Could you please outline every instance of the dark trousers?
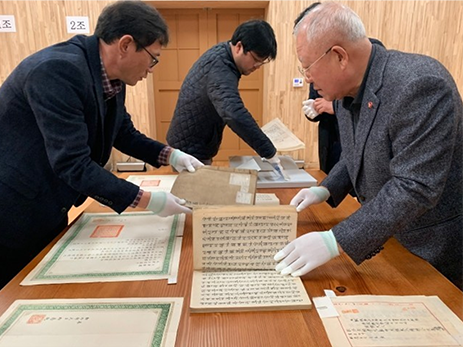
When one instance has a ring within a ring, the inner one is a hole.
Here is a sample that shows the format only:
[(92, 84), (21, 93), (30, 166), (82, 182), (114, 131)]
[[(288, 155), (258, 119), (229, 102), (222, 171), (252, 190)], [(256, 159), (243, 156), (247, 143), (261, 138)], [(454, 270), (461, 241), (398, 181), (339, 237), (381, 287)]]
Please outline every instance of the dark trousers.
[(66, 217), (57, 228), (48, 233), (38, 242), (28, 247), (17, 249), (10, 248), (0, 245), (0, 289), (3, 287), (14, 277), (54, 239), (67, 225), (68, 221)]

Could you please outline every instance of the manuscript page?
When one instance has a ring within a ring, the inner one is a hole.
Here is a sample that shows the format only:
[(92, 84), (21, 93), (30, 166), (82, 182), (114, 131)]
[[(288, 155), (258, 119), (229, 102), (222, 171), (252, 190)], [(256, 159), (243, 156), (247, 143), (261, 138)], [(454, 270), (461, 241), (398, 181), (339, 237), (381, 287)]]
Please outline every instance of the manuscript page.
[(274, 145), (278, 151), (291, 151), (296, 150), (305, 149), (305, 144), (282, 123), (279, 118), (276, 118), (271, 121), (262, 127), (262, 131), (267, 135)]
[(265, 310), (311, 308), (311, 303), (300, 278), (279, 275), (274, 269), (276, 264), (272, 257), (296, 236), (297, 214), (293, 206), (255, 206), (226, 206), (195, 208), (193, 212), (193, 238), (194, 270), (190, 308), (194, 312)]
[(331, 300), (339, 316), (335, 317), (321, 318), (332, 346), (340, 347), (378, 347), (391, 346), (400, 347), (463, 346), (463, 322), (436, 296), (378, 296), (361, 295), (353, 296), (332, 297)]

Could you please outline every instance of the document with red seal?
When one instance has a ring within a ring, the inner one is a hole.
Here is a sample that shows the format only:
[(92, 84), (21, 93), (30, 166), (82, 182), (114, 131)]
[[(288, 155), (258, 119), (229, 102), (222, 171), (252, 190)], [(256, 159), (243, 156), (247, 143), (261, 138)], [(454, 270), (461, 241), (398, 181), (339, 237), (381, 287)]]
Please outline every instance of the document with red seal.
[(28, 285), (62, 283), (123, 281), (140, 280), (168, 279), (170, 283), (176, 283), (185, 217), (184, 215), (179, 215), (163, 218), (148, 212), (120, 213), (84, 213), (69, 229), (31, 273), (22, 281), (21, 285)]
[(121, 299), (61, 299), (39, 300), (16, 300), (0, 318), (0, 347), (46, 346), (51, 347), (74, 346), (97, 347), (109, 346), (114, 347), (140, 346), (161, 347), (174, 347), (184, 298), (123, 298)]

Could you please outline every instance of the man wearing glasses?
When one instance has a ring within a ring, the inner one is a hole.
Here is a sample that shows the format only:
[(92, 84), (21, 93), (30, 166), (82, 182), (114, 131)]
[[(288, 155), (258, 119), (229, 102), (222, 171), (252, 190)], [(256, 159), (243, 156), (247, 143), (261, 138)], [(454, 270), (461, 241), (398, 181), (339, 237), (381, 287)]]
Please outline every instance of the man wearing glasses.
[(238, 90), (238, 85), (241, 75), (249, 75), (276, 57), (277, 51), (277, 45), (273, 30), (269, 24), (262, 20), (251, 20), (240, 25), (236, 28), (230, 41), (217, 44), (203, 54), (190, 70), (182, 84), (175, 110), (167, 136), (167, 141), (170, 145), (194, 156), (206, 164), (211, 164), (220, 147), (225, 126), (229, 127), (263, 158), (269, 159), (272, 164), (279, 164), (276, 154), (276, 149), (270, 140), (262, 131), (252, 116), (244, 105)]
[(60, 232), (67, 226), (67, 213), (72, 205), (78, 206), (89, 196), (120, 213), (130, 206), (148, 209), (161, 216), (190, 212), (179, 199), (169, 193), (151, 193), (140, 190), (138, 186), (118, 178), (103, 168), (109, 158), (113, 146), (122, 152), (158, 167), (171, 164), (179, 171), (186, 169), (192, 171), (203, 164), (189, 155), (146, 137), (135, 128), (124, 106), (126, 84), (133, 86), (148, 75), (156, 64), (162, 47), (168, 43), (167, 24), (153, 7), (138, 1), (121, 1), (105, 8), (99, 17), (94, 36), (78, 35), (67, 41), (44, 49), (25, 59), (11, 74), (0, 88), (0, 258), (0, 289)]
[(279, 263), (276, 269), (283, 274), (303, 275), (345, 251), (358, 265), (378, 253), (389, 238), (394, 237), (412, 253), (426, 260), (462, 290), (463, 256), (462, 185), (463, 143), (462, 124), (463, 112), (462, 101), (452, 77), (438, 61), (426, 56), (387, 50), (379, 45), (372, 45), (366, 36), (363, 24), (358, 16), (346, 6), (331, 2), (324, 2), (309, 12), (295, 29), (297, 54), (307, 82), (312, 84), (319, 94), (327, 100), (340, 100), (336, 111), (343, 150), (339, 161), (319, 186), (301, 190), (290, 202), (300, 211), (310, 205), (326, 201), (335, 208), (353, 188), (361, 205), (355, 213), (328, 231), (311, 232), (294, 240), (274, 257)]

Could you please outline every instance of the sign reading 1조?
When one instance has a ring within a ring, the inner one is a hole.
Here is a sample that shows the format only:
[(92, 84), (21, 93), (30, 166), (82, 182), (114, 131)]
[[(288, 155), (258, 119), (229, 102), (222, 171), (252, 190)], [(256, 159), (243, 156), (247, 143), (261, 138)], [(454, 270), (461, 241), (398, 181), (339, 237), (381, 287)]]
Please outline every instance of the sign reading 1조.
[(89, 21), (88, 17), (84, 17), (66, 16), (67, 32), (67, 33), (71, 33), (80, 34), (89, 33)]
[(0, 32), (16, 32), (15, 19), (14, 15), (0, 15)]

